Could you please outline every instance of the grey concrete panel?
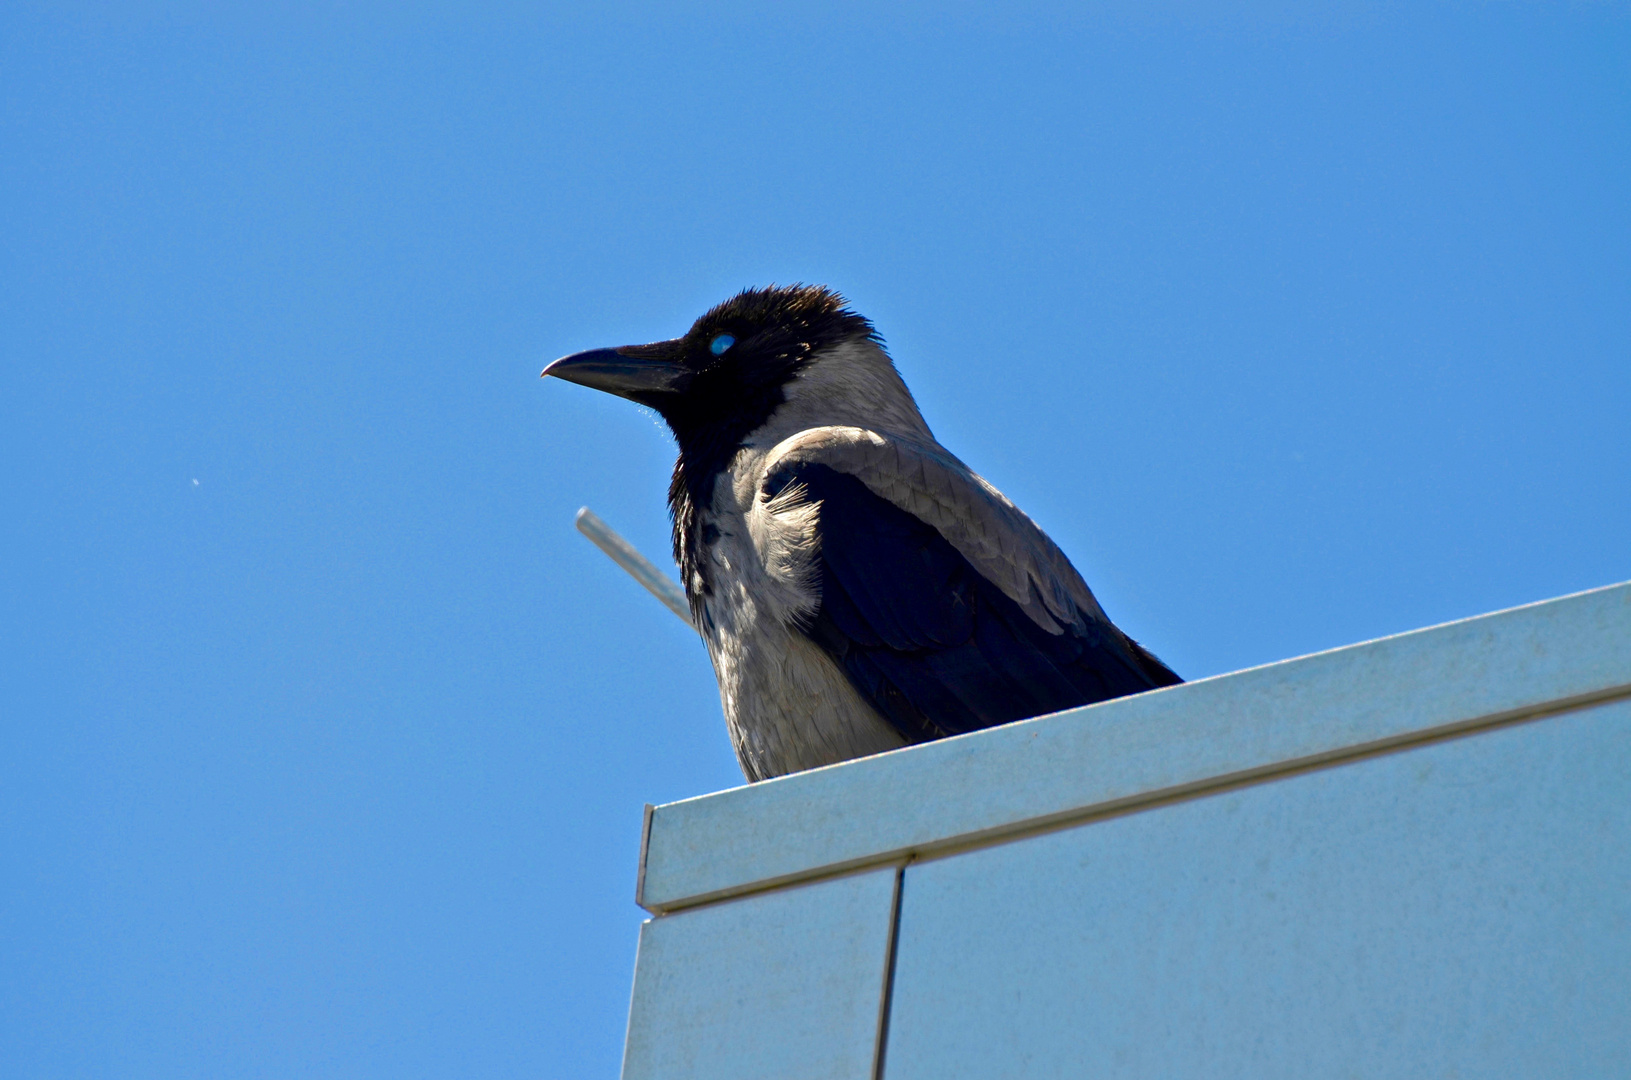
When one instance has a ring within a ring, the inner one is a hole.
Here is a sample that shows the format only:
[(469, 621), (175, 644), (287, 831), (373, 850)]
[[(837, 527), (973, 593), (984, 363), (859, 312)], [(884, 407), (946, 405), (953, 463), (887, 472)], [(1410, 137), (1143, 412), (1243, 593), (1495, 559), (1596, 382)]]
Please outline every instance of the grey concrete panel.
[(912, 748), (656, 808), (650, 820), (638, 900), (650, 910), (659, 911), (950, 847), (984, 842), (1192, 792), (1522, 717), (1561, 705), (1631, 693), (1631, 585), (1619, 585)]
[(764, 894), (650, 920), (642, 926), (623, 1071), (624, 1080), (871, 1080), (893, 915), (896, 870), (889, 868)]
[(1620, 701), (1263, 784), (1203, 796), (910, 866), (905, 872), (885, 1074), (889, 1080), (1013, 1077), (1609, 1077), (1631, 1073), (1631, 702)]

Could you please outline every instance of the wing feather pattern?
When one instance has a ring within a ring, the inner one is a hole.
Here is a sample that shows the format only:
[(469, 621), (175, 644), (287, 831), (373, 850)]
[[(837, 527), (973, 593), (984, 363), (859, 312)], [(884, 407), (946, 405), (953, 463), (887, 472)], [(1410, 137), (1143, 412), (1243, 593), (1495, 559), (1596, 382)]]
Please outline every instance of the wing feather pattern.
[(905, 444), (859, 429), (826, 429), (802, 433), (770, 454), (759, 495), (767, 500), (793, 491), (817, 509), (819, 605), (801, 628), (844, 669), (853, 684), (906, 738), (917, 741), (952, 735), (1179, 682), (1176, 675), (1111, 624), (1063, 553), (1012, 503), (944, 451)]
[(1075, 568), (1045, 533), (1003, 494), (938, 444), (925, 444), (854, 427), (833, 426), (808, 429), (776, 446), (766, 458), (766, 473), (802, 464), (821, 464), (858, 479), (874, 494), (935, 528), (983, 575), (1023, 608), (1042, 627), (1056, 633), (1085, 619), (1105, 621), (1106, 615)]

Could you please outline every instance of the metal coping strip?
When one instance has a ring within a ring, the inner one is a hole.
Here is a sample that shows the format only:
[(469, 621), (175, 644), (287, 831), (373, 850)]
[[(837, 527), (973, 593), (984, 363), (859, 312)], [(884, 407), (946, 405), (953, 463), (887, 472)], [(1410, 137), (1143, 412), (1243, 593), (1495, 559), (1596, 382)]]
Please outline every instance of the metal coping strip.
[[(950, 836), (924, 844), (876, 852), (860, 858), (805, 868), (794, 873), (749, 882), (656, 907), (641, 905), (659, 916), (887, 865), (936, 859), (1058, 830), (1393, 753), (1543, 719), (1631, 697), (1631, 683), (1598, 691), (1484, 716), (1235, 771), (977, 831)], [(645, 843), (649, 836), (653, 810), (648, 804), (642, 846), (642, 888)]]

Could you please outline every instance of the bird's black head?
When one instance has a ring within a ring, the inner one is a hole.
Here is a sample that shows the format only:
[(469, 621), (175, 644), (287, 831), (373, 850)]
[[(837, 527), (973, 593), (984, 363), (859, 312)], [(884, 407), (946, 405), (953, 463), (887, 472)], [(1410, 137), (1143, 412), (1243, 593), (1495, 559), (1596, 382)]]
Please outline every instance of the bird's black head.
[(842, 296), (823, 286), (796, 286), (745, 290), (699, 317), (684, 337), (650, 344), (593, 350), (566, 356), (550, 364), (542, 373), (624, 397), (655, 409), (670, 426), (680, 447), (668, 498), (675, 523), (675, 554), (689, 592), (699, 579), (695, 578), (698, 510), (710, 502), (714, 481), (749, 434), (762, 426), (785, 399), (785, 385), (830, 348), (858, 339), (882, 346), (871, 322), (848, 308)]
[(783, 387), (827, 348), (856, 338), (878, 340), (870, 321), (848, 309), (842, 296), (822, 286), (796, 286), (745, 290), (699, 317), (684, 337), (650, 344), (593, 350), (564, 357), (547, 366), (543, 374), (615, 394), (654, 408), (668, 423), (680, 445), (681, 454), (698, 465), (720, 453), (729, 454), (747, 434), (762, 425), (784, 398)]

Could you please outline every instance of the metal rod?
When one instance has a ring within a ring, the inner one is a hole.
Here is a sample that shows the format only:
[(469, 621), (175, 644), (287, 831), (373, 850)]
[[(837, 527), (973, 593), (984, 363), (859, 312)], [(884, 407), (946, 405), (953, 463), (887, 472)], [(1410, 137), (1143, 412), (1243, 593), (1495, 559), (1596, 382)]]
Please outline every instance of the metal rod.
[(687, 599), (681, 587), (643, 556), (626, 540), (586, 506), (577, 512), (574, 523), (579, 531), (690, 627), (694, 627)]

